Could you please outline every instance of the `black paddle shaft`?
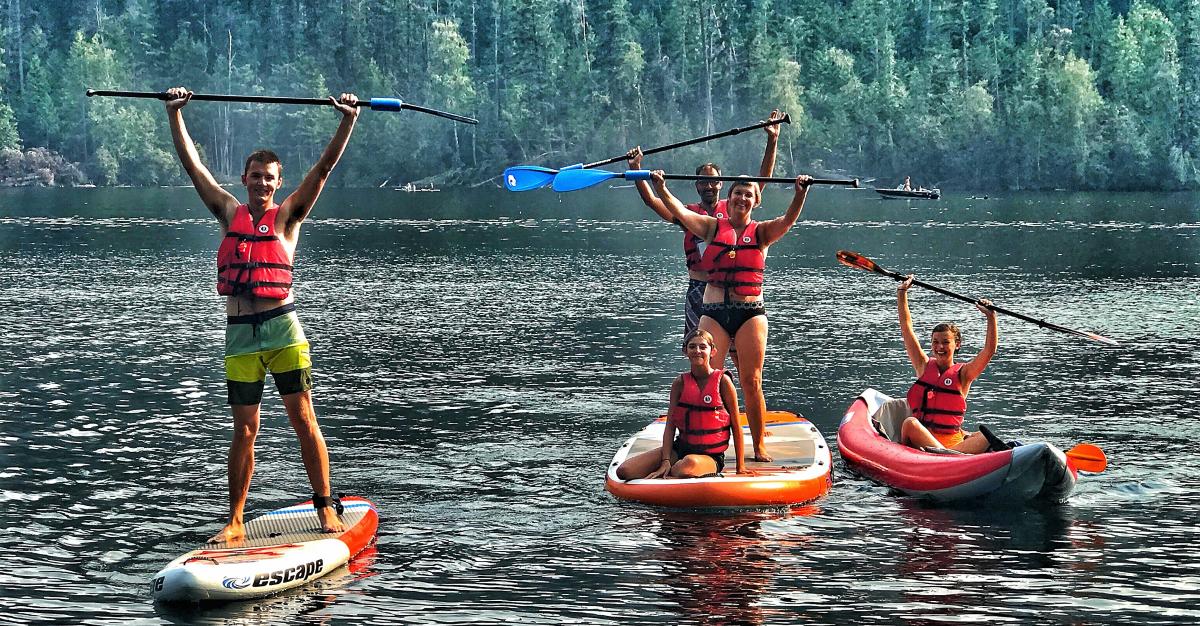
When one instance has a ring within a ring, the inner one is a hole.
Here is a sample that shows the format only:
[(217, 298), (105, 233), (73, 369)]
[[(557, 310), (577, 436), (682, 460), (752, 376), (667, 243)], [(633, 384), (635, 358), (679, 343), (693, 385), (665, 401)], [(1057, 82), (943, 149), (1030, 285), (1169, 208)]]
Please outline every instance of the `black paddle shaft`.
[[(192, 94), (191, 99), (198, 101), (239, 102), (270, 104), (327, 105), (332, 105), (328, 98), (311, 98), (216, 94)], [(155, 99), (165, 101), (172, 99), (167, 92), (144, 92), (88, 89), (86, 93), (87, 97), (100, 96), (107, 96)], [(369, 100), (358, 101), (357, 106), (370, 106)]]
[[(264, 104), (284, 104), (332, 106), (332, 102), (327, 98), (312, 98), (244, 95), (212, 94), (197, 94), (193, 93), (190, 100), (202, 101), (237, 102)], [(86, 93), (87, 97), (100, 96), (107, 96), (154, 99), (165, 101), (172, 99), (166, 92), (144, 92), (88, 89)], [(396, 99), (401, 109), (407, 109), (470, 124), (476, 124), (477, 120), (464, 116), (403, 102)], [(372, 101), (368, 99), (356, 102), (355, 107), (372, 107)]]
[[(790, 115), (785, 113), (783, 117), (777, 120), (770, 120), (747, 126), (728, 130), (721, 132), (644, 150), (641, 154), (648, 155), (671, 150), (708, 141), (738, 134), (744, 132), (782, 123), (791, 123)], [(623, 155), (587, 164), (582, 167), (586, 168), (594, 168), (618, 162), (625, 159), (627, 155)]]
[[(1098, 335), (1065, 327), (1019, 313), (991, 304), (981, 305), (1002, 314), (1035, 324), (1040, 327), (1076, 335), (1114, 345), (1116, 342)], [(980, 304), (979, 300), (918, 280), (914, 279), (912, 284), (917, 286), (973, 304)], [(907, 279), (907, 277), (874, 264), (873, 268), (876, 272), (902, 282)]]
[[(718, 176), (702, 175), (668, 174), (664, 174), (662, 178), (670, 180), (690, 180), (694, 181), (705, 180), (715, 180), (735, 182), (777, 183), (790, 184), (795, 183), (795, 178), (750, 176), (728, 176), (722, 175)], [(859, 179), (821, 179), (815, 178), (810, 180), (810, 185), (823, 185), (846, 186), (859, 188)]]

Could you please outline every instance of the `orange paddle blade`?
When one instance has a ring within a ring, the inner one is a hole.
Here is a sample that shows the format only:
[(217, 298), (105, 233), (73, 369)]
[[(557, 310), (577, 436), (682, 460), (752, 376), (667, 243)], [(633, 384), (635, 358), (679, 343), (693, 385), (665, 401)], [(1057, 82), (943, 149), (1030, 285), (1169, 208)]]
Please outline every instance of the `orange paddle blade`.
[(1065, 452), (1066, 456), (1070, 458), (1074, 467), (1078, 470), (1094, 473), (1099, 473), (1105, 470), (1107, 466), (1107, 459), (1104, 453), (1099, 447), (1092, 444), (1082, 443), (1077, 445)]
[(841, 263), (848, 266), (871, 271), (876, 271), (876, 264), (870, 259), (855, 252), (844, 250), (839, 250), (836, 254), (837, 260)]

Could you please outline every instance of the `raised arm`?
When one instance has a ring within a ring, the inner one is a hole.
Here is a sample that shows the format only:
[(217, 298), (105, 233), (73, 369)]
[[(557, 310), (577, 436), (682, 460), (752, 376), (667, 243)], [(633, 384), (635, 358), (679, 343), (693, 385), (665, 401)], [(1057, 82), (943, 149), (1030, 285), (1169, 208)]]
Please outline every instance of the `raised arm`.
[(355, 105), (358, 100), (354, 94), (344, 93), (336, 100), (330, 98), (336, 108), (342, 115), (341, 121), (329, 143), (318, 160), (308, 172), (295, 191), (286, 198), (280, 207), (281, 218), (286, 219), (288, 225), (298, 224), (306, 218), (319, 196), (330, 174), (340, 159), (352, 133), (360, 109)]
[[(664, 220), (673, 223), (677, 223), (672, 214), (663, 201), (655, 195), (648, 181), (638, 180), (635, 185), (643, 203), (651, 209)], [(639, 145), (626, 154), (628, 169), (638, 170), (642, 169), (642, 153)]]
[(984, 347), (973, 359), (965, 364), (960, 370), (960, 380), (965, 390), (975, 379), (980, 376), (996, 352), (998, 343), (998, 329), (995, 311), (988, 307), (992, 301), (985, 299), (981, 299), (976, 304), (977, 308), (987, 317), (987, 328)]
[(798, 175), (795, 182), (795, 192), (792, 200), (784, 214), (776, 218), (760, 223), (757, 231), (760, 244), (764, 246), (769, 246), (782, 237), (796, 222), (801, 214), (812, 179), (809, 175)]
[(651, 179), (658, 196), (671, 213), (673, 220), (681, 225), (688, 231), (701, 238), (705, 241), (711, 241), (716, 231), (717, 220), (715, 218), (690, 211), (667, 189), (663, 170), (654, 170), (651, 174)]
[[(764, 131), (767, 135), (767, 140), (762, 162), (760, 166), (759, 176), (765, 177), (769, 177), (773, 176), (776, 159), (779, 133), (781, 128), (780, 124), (775, 124), (764, 127)], [(784, 117), (783, 113), (776, 109), (768, 116), (768, 121), (773, 121), (780, 120)]]
[(897, 288), (897, 303), (901, 333), (906, 351), (917, 377), (922, 375), (928, 360), (928, 356), (921, 347), (914, 331), (907, 299), (907, 292), (914, 280), (914, 276), (910, 274)]
[(211, 173), (203, 164), (183, 120), (181, 109), (190, 101), (192, 93), (181, 86), (166, 90), (170, 97), (165, 103), (173, 144), (183, 166), (206, 207), (224, 226), (228, 226), (233, 210), (238, 203), (235, 197), (220, 186)]

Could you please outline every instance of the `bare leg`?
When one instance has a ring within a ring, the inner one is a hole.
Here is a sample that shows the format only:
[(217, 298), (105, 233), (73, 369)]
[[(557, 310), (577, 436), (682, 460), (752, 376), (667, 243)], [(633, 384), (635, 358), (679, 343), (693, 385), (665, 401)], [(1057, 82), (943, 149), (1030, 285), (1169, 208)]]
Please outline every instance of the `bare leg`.
[(234, 431), (228, 459), (227, 474), (230, 512), (228, 524), (219, 532), (209, 539), (209, 543), (234, 542), (240, 541), (245, 538), (244, 519), (244, 509), (254, 469), (254, 446), (260, 423), (260, 405), (231, 405), (234, 423)]
[(738, 372), (740, 385), (742, 389), (747, 420), (751, 430), (755, 460), (759, 462), (768, 462), (774, 459), (766, 452), (764, 419), (766, 411), (765, 400), (762, 389), (762, 377), (768, 328), (767, 317), (760, 315), (747, 320), (738, 331), (734, 340), (738, 354)]
[(714, 369), (723, 369), (726, 356), (729, 350), (731, 339), (720, 324), (710, 317), (706, 316), (702, 316), (699, 323), (698, 328), (708, 332), (714, 337), (714, 344), (710, 359), (710, 366)]
[(939, 448), (943, 448), (942, 444), (924, 427), (916, 417), (910, 416), (903, 421), (901, 429), (900, 443), (913, 447), (920, 448), (928, 447)]
[[(290, 422), (298, 437), (300, 444), (302, 460), (315, 495), (331, 495), (331, 488), (328, 453), (320, 428), (317, 423), (310, 392), (304, 391), (283, 396), (283, 400)], [(341, 532), (346, 528), (332, 507), (323, 507), (316, 510), (323, 532)]]
[(962, 442), (952, 447), (955, 450), (970, 454), (978, 454), (989, 451), (990, 447), (986, 437), (980, 432), (970, 433)]
[[(644, 478), (659, 468), (662, 461), (662, 446), (627, 459), (617, 469), (617, 477), (622, 480), (631, 480)], [(676, 457), (672, 451), (671, 457), (673, 463)]]
[(689, 454), (674, 464), (671, 469), (670, 476), (677, 478), (696, 478), (705, 476), (716, 473), (717, 469), (716, 463), (711, 457), (701, 454)]

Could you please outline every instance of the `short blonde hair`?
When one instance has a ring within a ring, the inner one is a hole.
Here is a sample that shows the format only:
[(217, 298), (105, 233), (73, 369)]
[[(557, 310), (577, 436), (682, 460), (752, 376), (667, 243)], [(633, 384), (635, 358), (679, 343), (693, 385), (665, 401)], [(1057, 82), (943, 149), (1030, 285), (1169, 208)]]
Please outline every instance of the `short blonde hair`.
[(754, 192), (755, 198), (754, 206), (758, 206), (761, 202), (761, 188), (756, 182), (749, 180), (738, 180), (732, 182), (729, 187), (727, 198), (732, 198), (733, 191), (740, 186), (746, 186), (752, 188)]

